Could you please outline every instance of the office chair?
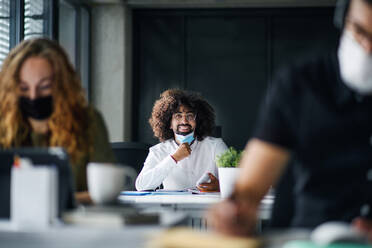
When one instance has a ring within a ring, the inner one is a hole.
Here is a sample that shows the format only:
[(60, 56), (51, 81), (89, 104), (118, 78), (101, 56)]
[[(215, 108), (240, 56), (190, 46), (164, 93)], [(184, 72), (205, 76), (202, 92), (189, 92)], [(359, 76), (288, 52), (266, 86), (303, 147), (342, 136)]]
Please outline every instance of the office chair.
[(216, 138), (222, 138), (222, 126), (215, 126), (213, 131), (212, 136)]
[(0, 209), (0, 219), (9, 218), (10, 212), (10, 186), (11, 182), (10, 181), (11, 167), (9, 166), (4, 166), (2, 163), (2, 166), (0, 166), (0, 202), (1, 200)]
[(150, 146), (152, 145), (148, 144), (139, 142), (114, 142), (110, 144), (112, 148), (117, 160), (117, 162), (131, 167), (136, 170), (137, 174), (140, 172), (143, 166), (145, 160), (148, 154)]

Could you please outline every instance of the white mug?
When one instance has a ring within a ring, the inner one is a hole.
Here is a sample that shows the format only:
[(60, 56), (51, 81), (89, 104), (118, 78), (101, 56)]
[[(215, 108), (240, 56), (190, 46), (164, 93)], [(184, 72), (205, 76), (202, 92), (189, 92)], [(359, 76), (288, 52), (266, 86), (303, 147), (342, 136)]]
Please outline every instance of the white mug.
[[(119, 165), (121, 164), (103, 163), (92, 162), (88, 164), (87, 169), (88, 190), (92, 201), (96, 204), (102, 204), (107, 203), (114, 202), (120, 193), (121, 191), (125, 189), (125, 185), (133, 184), (135, 179), (137, 175), (136, 171), (132, 168), (127, 166)], [(129, 178), (130, 183), (126, 183), (126, 178)]]

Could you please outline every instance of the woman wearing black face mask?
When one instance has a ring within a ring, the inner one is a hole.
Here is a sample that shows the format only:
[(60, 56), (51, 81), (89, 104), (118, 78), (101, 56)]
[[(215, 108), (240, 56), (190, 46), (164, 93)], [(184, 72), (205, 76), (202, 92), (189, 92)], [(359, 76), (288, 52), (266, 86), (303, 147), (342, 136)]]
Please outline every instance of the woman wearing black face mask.
[[(83, 192), (87, 191), (86, 172), (86, 166), (88, 162), (114, 162), (114, 156), (108, 141), (107, 131), (102, 118), (98, 112), (88, 105), (79, 79), (62, 48), (56, 42), (46, 39), (26, 40), (12, 50), (4, 62), (0, 75), (0, 146), (6, 148), (28, 146), (57, 146), (65, 148), (69, 154), (72, 167), (76, 181), (76, 191)], [(78, 200), (87, 193), (77, 194)]]

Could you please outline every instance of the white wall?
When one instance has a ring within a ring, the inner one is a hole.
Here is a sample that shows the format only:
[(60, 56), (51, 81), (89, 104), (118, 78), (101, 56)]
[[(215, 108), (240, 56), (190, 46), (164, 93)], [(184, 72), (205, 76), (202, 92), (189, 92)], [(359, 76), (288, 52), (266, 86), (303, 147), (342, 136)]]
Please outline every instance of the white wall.
[(91, 79), (91, 90), (92, 102), (103, 115), (110, 135), (110, 142), (123, 141), (131, 141), (131, 119), (132, 67), (131, 62), (132, 58), (131, 33), (131, 11), (124, 4), (118, 3), (116, 4), (110, 4), (94, 5), (92, 8), (92, 36), (91, 40), (92, 44)]

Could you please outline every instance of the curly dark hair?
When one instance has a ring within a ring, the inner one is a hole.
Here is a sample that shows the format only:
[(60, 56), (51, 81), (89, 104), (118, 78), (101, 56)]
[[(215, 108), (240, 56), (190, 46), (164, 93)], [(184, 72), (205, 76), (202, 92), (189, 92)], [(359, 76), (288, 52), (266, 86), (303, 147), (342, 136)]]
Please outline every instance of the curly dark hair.
[(149, 121), (155, 136), (162, 142), (169, 139), (173, 138), (174, 134), (172, 129), (170, 129), (172, 115), (178, 111), (181, 105), (182, 105), (188, 108), (196, 114), (196, 127), (194, 133), (196, 139), (200, 141), (204, 139), (204, 137), (212, 135), (215, 125), (215, 113), (212, 107), (200, 94), (177, 89), (170, 89), (163, 92), (155, 103), (153, 108), (151, 117)]

